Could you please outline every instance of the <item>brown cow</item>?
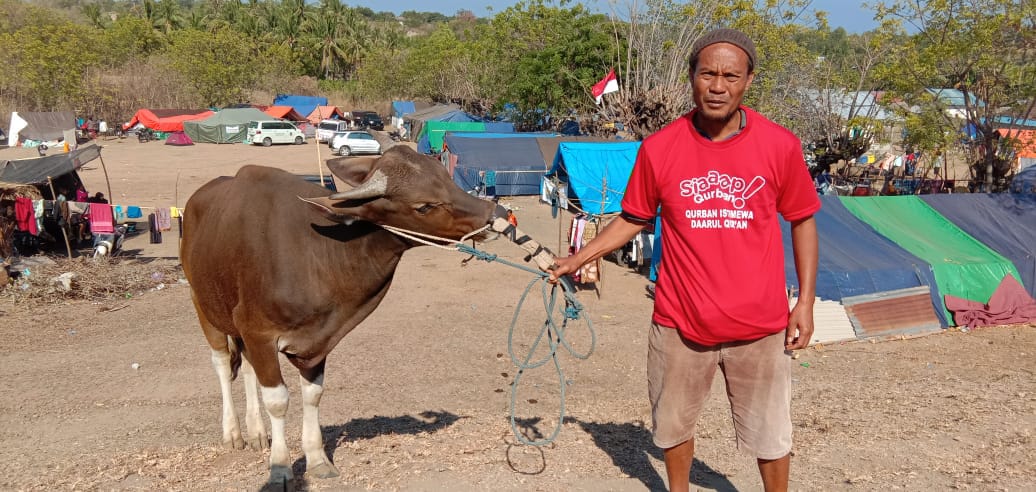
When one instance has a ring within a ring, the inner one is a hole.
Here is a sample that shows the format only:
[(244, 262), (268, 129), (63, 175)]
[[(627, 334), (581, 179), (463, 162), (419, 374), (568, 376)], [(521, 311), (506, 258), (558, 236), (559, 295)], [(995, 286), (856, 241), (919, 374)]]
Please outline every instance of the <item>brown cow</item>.
[[(204, 185), (187, 201), (180, 256), (202, 329), (212, 349), (212, 360), (222, 389), (222, 439), (224, 446), (266, 448), (268, 436), (259, 411), (259, 392), (271, 421), (271, 484), (288, 483), (293, 479), (283, 424), (290, 398), (279, 368), (278, 354), (283, 354), (299, 370), (303, 408), (302, 443), (309, 475), (325, 478), (339, 475), (324, 451), (318, 413), (326, 357), (336, 344), (376, 308), (387, 292), (402, 253), (417, 244), (386, 231), (378, 225), (387, 225), (456, 240), (492, 221), (501, 208), (467, 194), (454, 184), (439, 162), (403, 146), (395, 146), (379, 158), (343, 158), (328, 162), (336, 176), (354, 188), (327, 197), (328, 191), (279, 169), (245, 165), (234, 178), (222, 177)], [(229, 388), (239, 366), (245, 375), (247, 436), (243, 440)]]

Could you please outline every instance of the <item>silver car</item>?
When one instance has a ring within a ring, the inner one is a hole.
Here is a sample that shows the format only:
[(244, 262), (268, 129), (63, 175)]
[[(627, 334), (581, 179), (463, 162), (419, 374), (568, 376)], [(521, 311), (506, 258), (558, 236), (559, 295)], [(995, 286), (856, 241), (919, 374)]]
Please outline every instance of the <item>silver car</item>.
[(360, 154), (381, 154), (381, 145), (371, 134), (365, 131), (343, 131), (335, 133), (328, 143), (334, 154), (345, 156)]

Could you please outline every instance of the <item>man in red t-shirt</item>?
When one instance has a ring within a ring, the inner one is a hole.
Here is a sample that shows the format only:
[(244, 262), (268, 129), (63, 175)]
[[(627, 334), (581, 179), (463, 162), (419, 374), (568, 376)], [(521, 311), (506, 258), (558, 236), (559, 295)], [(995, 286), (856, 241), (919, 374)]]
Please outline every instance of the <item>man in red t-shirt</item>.
[[(623, 213), (575, 255), (557, 259), (551, 279), (576, 271), (581, 266), (622, 246), (652, 222), (660, 209), (662, 228), (662, 257), (656, 287), (647, 365), (655, 444), (663, 448), (670, 490), (687, 490), (694, 448), (694, 429), (718, 366), (724, 371), (739, 449), (756, 456), (765, 490), (787, 490), (791, 447), (790, 388), (790, 350), (807, 347), (813, 332), (813, 304), (818, 251), (814, 213), (821, 208), (797, 136), (740, 103), (754, 77), (755, 46), (743, 32), (720, 28), (702, 36), (691, 49), (690, 72), (695, 109), (644, 140), (622, 201)], [(784, 259), (778, 213), (789, 222), (800, 289), (798, 304), (789, 312), (784, 276)]]

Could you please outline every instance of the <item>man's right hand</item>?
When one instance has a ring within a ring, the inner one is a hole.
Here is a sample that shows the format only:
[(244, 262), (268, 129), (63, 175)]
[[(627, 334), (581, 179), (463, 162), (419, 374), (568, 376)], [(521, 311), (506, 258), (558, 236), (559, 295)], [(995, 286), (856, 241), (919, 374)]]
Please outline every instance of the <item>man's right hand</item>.
[(570, 274), (578, 270), (582, 265), (578, 259), (574, 256), (569, 256), (567, 257), (557, 257), (554, 259), (554, 263), (549, 269), (550, 275), (548, 280), (552, 283), (556, 283), (560, 277)]

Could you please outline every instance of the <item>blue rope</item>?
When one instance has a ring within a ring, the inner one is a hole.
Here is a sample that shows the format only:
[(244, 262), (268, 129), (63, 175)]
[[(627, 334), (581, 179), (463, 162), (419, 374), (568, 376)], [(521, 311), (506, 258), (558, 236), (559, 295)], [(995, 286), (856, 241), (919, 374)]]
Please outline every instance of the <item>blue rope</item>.
[[(463, 244), (457, 244), (458, 250), (488, 262), (496, 261), (536, 275), (523, 292), (514, 312), (508, 334), (508, 353), (512, 362), (518, 369), (511, 386), (510, 411), (510, 422), (513, 434), (518, 441), (526, 445), (543, 446), (552, 443), (558, 435), (564, 422), (565, 410), (566, 380), (558, 358), (558, 348), (562, 347), (575, 358), (585, 360), (592, 354), (596, 344), (596, 334), (590, 319), (582, 314), (584, 307), (576, 298), (573, 286), (565, 279), (560, 283), (565, 301), (563, 307), (558, 305), (557, 298), (558, 286), (547, 282), (550, 274), (502, 259), (494, 255)], [(525, 371), (542, 366), (551, 360), (558, 378), (559, 390), (559, 415), (557, 423), (553, 431), (547, 438), (536, 441), (525, 438), (518, 430), (515, 413), (519, 383)], [(541, 284), (541, 293), (546, 313), (546, 318), (540, 331), (523, 360), (519, 360), (514, 351), (514, 335), (518, 318), (527, 297), (537, 283)], [(565, 335), (569, 320), (576, 320), (585, 319), (590, 338), (590, 347), (585, 353), (581, 353), (572, 348)], [(545, 338), (550, 351), (537, 361), (531, 361), (540, 344)], [(555, 314), (560, 315), (562, 320), (559, 326), (555, 319)]]

